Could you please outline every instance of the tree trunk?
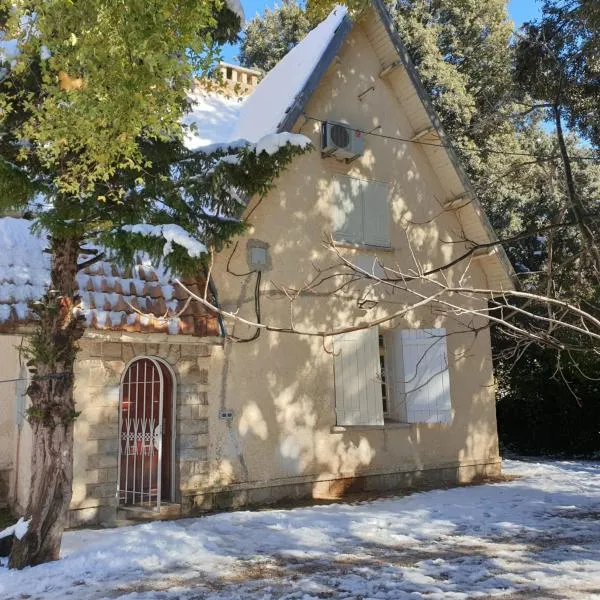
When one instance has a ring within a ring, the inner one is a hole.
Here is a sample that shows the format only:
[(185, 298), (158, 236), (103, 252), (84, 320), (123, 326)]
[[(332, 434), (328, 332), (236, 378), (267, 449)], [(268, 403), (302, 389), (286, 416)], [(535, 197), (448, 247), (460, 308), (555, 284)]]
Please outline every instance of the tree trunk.
[(589, 225), (585, 207), (577, 193), (570, 159), (564, 137), (560, 109), (558, 105), (554, 105), (553, 111), (558, 141), (565, 173), (567, 196), (571, 208), (579, 228), (584, 246), (589, 252), (591, 256), (596, 276), (596, 278), (600, 278), (600, 250), (597, 245), (593, 231)]
[(76, 415), (73, 394), (73, 369), (78, 340), (84, 332), (83, 320), (72, 312), (79, 299), (75, 296), (77, 265), (81, 240), (77, 237), (61, 237), (51, 239), (52, 260), (51, 288), (40, 302), (31, 305), (39, 320), (27, 350), (32, 379), (27, 391), (31, 401), (28, 416), (33, 436), (30, 496), (25, 518), (30, 520), (27, 532), (21, 540), (15, 539), (9, 561), (9, 568), (21, 568), (59, 559), (61, 540), (72, 495), (73, 455), (73, 425)]

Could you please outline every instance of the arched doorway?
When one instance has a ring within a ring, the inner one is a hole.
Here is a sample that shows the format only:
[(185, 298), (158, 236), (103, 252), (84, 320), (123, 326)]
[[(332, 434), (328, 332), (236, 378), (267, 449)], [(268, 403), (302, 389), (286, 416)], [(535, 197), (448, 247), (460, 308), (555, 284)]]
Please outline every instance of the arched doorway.
[(118, 501), (120, 505), (149, 510), (159, 510), (161, 501), (166, 502), (173, 501), (174, 487), (173, 473), (174, 443), (173, 427), (174, 423), (174, 395), (175, 383), (172, 373), (165, 363), (155, 358), (145, 357), (136, 359), (129, 364), (124, 373), (121, 384), (119, 415), (119, 450)]

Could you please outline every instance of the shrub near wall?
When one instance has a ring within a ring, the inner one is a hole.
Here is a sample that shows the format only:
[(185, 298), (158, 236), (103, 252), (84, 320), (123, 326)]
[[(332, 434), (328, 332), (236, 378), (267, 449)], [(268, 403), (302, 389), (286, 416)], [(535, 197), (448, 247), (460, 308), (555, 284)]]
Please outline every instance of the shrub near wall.
[[(531, 347), (511, 370), (509, 364), (500, 362), (496, 366), (498, 388), (497, 399), (497, 415), (500, 440), (503, 449), (518, 453), (531, 455), (600, 456), (600, 382), (585, 377), (572, 365), (564, 364), (564, 372), (569, 382), (568, 386), (556, 373), (556, 353)], [(600, 359), (590, 353), (578, 357), (580, 367), (588, 376), (600, 378)]]

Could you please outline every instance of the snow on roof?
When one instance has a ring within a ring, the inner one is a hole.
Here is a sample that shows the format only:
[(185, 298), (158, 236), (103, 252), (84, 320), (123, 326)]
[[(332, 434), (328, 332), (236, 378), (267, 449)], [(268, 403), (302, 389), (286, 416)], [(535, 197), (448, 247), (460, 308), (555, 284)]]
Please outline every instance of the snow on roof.
[(238, 120), (233, 130), (232, 139), (245, 139), (251, 142), (256, 142), (265, 135), (277, 132), (281, 122), (319, 63), (335, 32), (347, 14), (347, 8), (337, 5), (327, 18), (316, 27), (269, 72), (241, 108)]
[[(192, 127), (186, 132), (185, 143), (187, 149), (209, 151), (223, 145), (236, 145), (244, 142), (257, 143), (267, 136), (278, 133), (281, 122), (313, 73), (347, 12), (346, 7), (336, 6), (327, 18), (318, 25), (269, 72), (248, 98), (222, 90), (205, 88), (201, 82), (189, 96), (191, 110), (184, 116), (183, 123)], [(286, 139), (288, 143), (304, 146), (310, 141), (303, 137), (295, 139)], [(236, 0), (229, 0), (229, 5), (234, 11), (233, 4), (239, 4)]]
[[(190, 302), (181, 315), (174, 316), (184, 307), (187, 295), (180, 287), (175, 285), (169, 273), (160, 266), (156, 267), (141, 253), (130, 268), (124, 268), (106, 261), (101, 261), (89, 266), (77, 275), (77, 284), (82, 301), (80, 308), (88, 326), (97, 329), (136, 332), (162, 332), (172, 334), (188, 334), (202, 336), (218, 334), (217, 319), (196, 302)], [(33, 321), (28, 302), (41, 298), (50, 283), (50, 257), (46, 250), (48, 244), (45, 235), (35, 235), (31, 230), (31, 222), (20, 218), (5, 217), (0, 219), (0, 330), (8, 331), (17, 326)], [(189, 288), (192, 292), (201, 294), (202, 282), (190, 282)], [(92, 254), (81, 253), (81, 260), (91, 258)]]
[(194, 126), (186, 133), (185, 144), (189, 150), (195, 150), (216, 144), (232, 141), (232, 134), (244, 102), (240, 97), (228, 96), (214, 92), (197, 89), (189, 98), (192, 110), (183, 118), (183, 124)]
[[(186, 132), (184, 143), (189, 150), (200, 150), (204, 152), (210, 152), (219, 148), (227, 147), (234, 148), (240, 145), (247, 145), (247, 140), (235, 136), (233, 130), (247, 100), (240, 97), (232, 97), (212, 91), (205, 91), (200, 88), (189, 96), (191, 111), (184, 116), (183, 124), (193, 126)], [(271, 155), (287, 144), (294, 145), (303, 148), (311, 143), (309, 138), (300, 134), (294, 134), (286, 132), (265, 131), (254, 141), (256, 153), (266, 152)]]
[[(31, 233), (30, 229), (31, 223), (22, 219), (7, 217), (0, 219), (0, 322), (5, 322), (13, 316), (19, 320), (25, 320), (29, 314), (28, 302), (40, 298), (50, 282), (50, 259), (48, 254), (44, 252), (47, 245), (45, 240)], [(13, 310), (15, 315), (10, 315)]]

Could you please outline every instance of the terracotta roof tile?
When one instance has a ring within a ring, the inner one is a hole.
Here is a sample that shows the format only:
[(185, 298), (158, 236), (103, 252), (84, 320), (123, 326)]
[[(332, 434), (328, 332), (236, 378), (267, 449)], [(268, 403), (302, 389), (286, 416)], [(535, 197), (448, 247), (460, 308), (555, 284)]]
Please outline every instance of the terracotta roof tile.
[[(190, 302), (183, 315), (178, 316), (187, 299), (187, 294), (175, 284), (164, 268), (153, 266), (144, 256), (138, 256), (134, 264), (126, 268), (104, 261), (89, 266), (77, 275), (77, 280), (81, 301), (80, 308), (88, 326), (96, 329), (146, 333), (159, 332), (198, 336), (219, 335), (217, 318), (197, 302)], [(33, 320), (27, 303), (42, 296), (49, 281), (49, 257), (45, 250), (46, 240), (31, 233), (29, 221), (10, 217), (0, 218), (0, 332), (14, 330), (15, 326), (29, 323)], [(202, 293), (204, 287), (203, 282), (187, 281), (193, 291)], [(91, 255), (82, 256), (82, 260), (89, 259)]]

